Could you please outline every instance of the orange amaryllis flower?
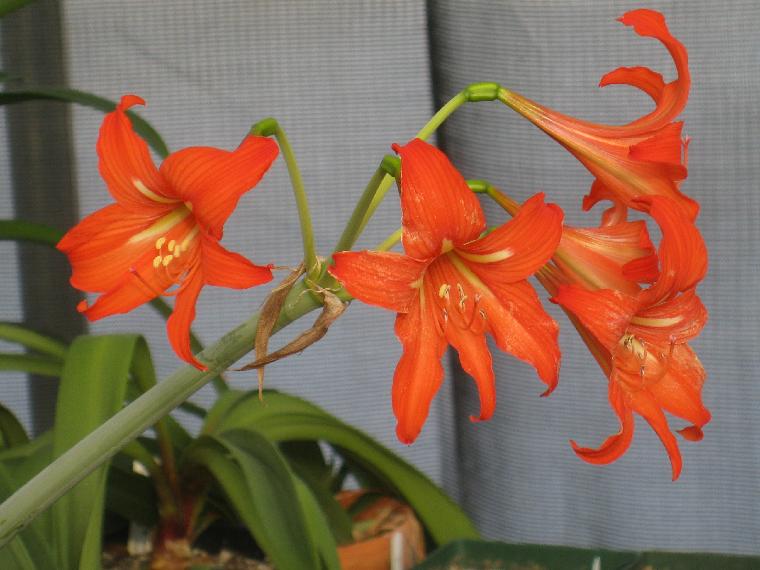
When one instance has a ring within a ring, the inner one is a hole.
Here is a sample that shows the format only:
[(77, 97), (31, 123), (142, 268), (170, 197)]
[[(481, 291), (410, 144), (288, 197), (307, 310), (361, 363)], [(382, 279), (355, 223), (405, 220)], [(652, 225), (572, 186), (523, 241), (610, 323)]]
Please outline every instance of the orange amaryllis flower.
[(395, 372), (393, 384), (393, 408), (398, 421), (397, 434), (401, 442), (410, 443), (418, 436), (443, 377), (441, 358), (448, 343), (457, 349), (463, 369), (476, 380), (480, 397), (480, 421), (491, 417), (495, 407), (495, 382), (491, 356), (484, 333), (491, 333), (499, 348), (533, 365), (550, 392), (556, 386), (560, 354), (557, 344), (558, 325), (544, 312), (538, 297), (526, 280), (550, 258), (561, 236), (563, 214), (557, 206), (544, 204), (542, 193), (528, 200), (515, 218), (482, 237), (487, 224), (479, 202), (460, 174), (441, 151), (417, 138), (406, 145), (393, 147), (401, 159), (402, 243), (406, 254), (367, 251), (336, 253), (330, 272), (341, 281), (350, 294), (362, 301), (398, 312), (395, 329), (404, 350)]
[(650, 288), (634, 293), (605, 289), (591, 291), (577, 285), (559, 285), (554, 300), (573, 316), (580, 333), (609, 379), (609, 400), (621, 423), (620, 433), (609, 437), (598, 449), (583, 448), (572, 442), (575, 452), (586, 461), (599, 464), (612, 462), (623, 454), (630, 445), (634, 430), (633, 411), (643, 416), (661, 439), (670, 457), (674, 481), (680, 475), (682, 460), (677, 443), (668, 426), (664, 410), (693, 424), (679, 432), (688, 440), (702, 439), (702, 428), (712, 417), (701, 401), (701, 389), (706, 375), (695, 353), (686, 343), (699, 334), (707, 319), (707, 312), (695, 292), (696, 285), (704, 277), (707, 267), (706, 249), (699, 233), (680, 206), (667, 198), (652, 196), (636, 199), (634, 206), (651, 214), (661, 227), (663, 237), (659, 249), (660, 272), (656, 282)]
[(272, 278), (270, 267), (256, 266), (238, 254), (227, 251), (219, 244), (225, 222), (234, 209), (241, 195), (256, 185), (279, 153), (275, 142), (263, 137), (247, 136), (233, 152), (207, 147), (189, 147), (166, 157), (159, 169), (153, 164), (147, 145), (134, 131), (125, 111), (144, 100), (134, 95), (125, 95), (115, 110), (105, 117), (97, 144), (100, 172), (116, 202), (88, 216), (64, 236), (57, 247), (68, 256), (72, 266), (71, 284), (82, 291), (102, 293), (92, 305), (82, 302), (78, 308), (90, 320), (127, 312), (178, 285), (174, 310), (167, 323), (168, 336), (174, 350), (183, 359), (201, 369), (206, 368), (192, 356), (188, 332), (195, 315), (195, 303), (205, 284), (241, 289), (268, 282)]
[(600, 85), (627, 84), (642, 90), (654, 100), (656, 106), (652, 112), (624, 126), (605, 126), (575, 119), (542, 106), (512, 91), (502, 89), (501, 100), (563, 145), (596, 177), (589, 194), (584, 198), (583, 207), (587, 210), (601, 200), (613, 200), (613, 208), (604, 213), (604, 223), (612, 223), (624, 219), (626, 207), (633, 207), (635, 198), (640, 195), (653, 195), (666, 196), (675, 201), (686, 211), (691, 221), (696, 218), (699, 208), (697, 203), (680, 192), (678, 183), (687, 177), (686, 158), (686, 140), (681, 138), (682, 122), (672, 122), (686, 105), (690, 84), (687, 52), (683, 45), (671, 35), (661, 14), (651, 10), (641, 9), (628, 12), (619, 21), (632, 28), (640, 35), (656, 38), (664, 44), (673, 58), (678, 76), (674, 81), (666, 84), (661, 75), (645, 67), (620, 67), (601, 78)]

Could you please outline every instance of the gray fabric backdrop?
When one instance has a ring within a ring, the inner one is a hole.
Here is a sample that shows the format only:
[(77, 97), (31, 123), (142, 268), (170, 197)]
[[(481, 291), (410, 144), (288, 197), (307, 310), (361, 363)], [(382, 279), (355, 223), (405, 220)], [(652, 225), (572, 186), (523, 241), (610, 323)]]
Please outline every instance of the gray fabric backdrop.
[[(421, 438), (409, 448), (395, 442), (389, 383), (401, 350), (392, 333), (393, 314), (355, 304), (320, 344), (268, 372), (268, 385), (303, 395), (366, 430), (416, 463), (463, 504), (486, 536), (505, 540), (596, 546), (760, 553), (758, 399), (758, 266), (757, 130), (758, 46), (754, 32), (760, 24), (760, 10), (754, 1), (726, 4), (649, 2), (666, 14), (672, 33), (688, 47), (694, 86), (685, 118), (690, 137), (690, 176), (683, 189), (703, 203), (699, 223), (711, 250), (711, 272), (700, 291), (712, 319), (695, 345), (710, 376), (703, 397), (715, 416), (701, 444), (682, 444), (685, 466), (681, 480), (671, 484), (667, 457), (653, 433), (641, 421), (631, 450), (608, 468), (586, 465), (571, 453), (568, 438), (593, 446), (617, 427), (607, 402), (604, 378), (566, 320), (551, 306), (562, 328), (563, 365), (559, 389), (548, 399), (537, 398), (542, 388), (531, 369), (502, 354), (496, 356), (499, 401), (494, 421), (475, 425), (466, 420), (477, 404), (471, 383), (454, 364)], [(434, 108), (471, 81), (495, 80), (564, 112), (591, 120), (624, 122), (648, 110), (647, 98), (624, 87), (595, 88), (601, 74), (618, 66), (648, 64), (671, 78), (674, 70), (664, 47), (614, 22), (630, 5), (626, 2), (437, 1), (225, 2), (182, 1), (101, 3), (93, 0), (68, 0), (62, 4), (70, 86), (112, 97), (134, 91), (149, 102), (143, 114), (164, 136), (172, 150), (199, 144), (233, 148), (255, 120), (277, 116), (294, 145), (309, 190), (319, 250), (328, 254), (366, 181), (392, 142), (406, 142), (426, 120)], [(522, 199), (541, 189), (564, 208), (571, 223), (594, 223), (599, 213), (581, 214), (578, 204), (592, 177), (562, 148), (498, 103), (482, 103), (463, 109), (445, 126), (441, 142), (466, 177), (487, 178)], [(260, 263), (297, 264), (301, 240), (284, 165), (280, 160), (256, 190), (245, 197), (227, 227), (224, 244)], [(79, 107), (73, 113), (76, 166), (82, 216), (108, 203), (108, 196), (98, 174), (94, 147), (102, 115)], [(208, 288), (200, 300), (196, 327), (204, 341), (214, 340), (260, 304), (263, 291), (239, 292)], [(178, 366), (166, 342), (162, 321), (147, 308), (94, 324), (93, 332), (143, 330), (150, 339), (162, 375)], [(2, 320), (19, 320), (15, 251), (4, 243), (0, 267)], [(359, 245), (369, 248), (398, 226), (398, 204), (391, 192)], [(0, 385), (0, 397), (29, 418), (20, 378), (10, 377)], [(1, 191), (0, 214), (12, 214), (10, 194)], [(0, 162), (3, 188), (12, 184), (5, 162)], [(234, 384), (252, 387), (254, 376), (238, 375)], [(195, 399), (209, 402), (212, 392), (204, 389)], [(486, 204), (491, 220), (499, 220), (499, 211)]]

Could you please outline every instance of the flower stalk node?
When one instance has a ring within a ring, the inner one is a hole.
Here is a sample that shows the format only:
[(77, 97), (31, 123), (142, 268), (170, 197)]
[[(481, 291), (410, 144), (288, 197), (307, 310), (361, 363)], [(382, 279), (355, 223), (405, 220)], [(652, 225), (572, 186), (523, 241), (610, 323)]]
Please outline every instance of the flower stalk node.
[(250, 131), (250, 135), (267, 137), (275, 135), (276, 132), (279, 127), (277, 120), (271, 117), (268, 117), (258, 122), (251, 127)]
[(464, 92), (467, 102), (492, 101), (497, 100), (501, 87), (498, 83), (490, 82), (480, 82), (478, 83), (474, 83), (465, 88)]
[(398, 157), (391, 155), (385, 155), (382, 160), (381, 165), (381, 169), (387, 174), (393, 177), (394, 179), (398, 179), (400, 174), (400, 161)]

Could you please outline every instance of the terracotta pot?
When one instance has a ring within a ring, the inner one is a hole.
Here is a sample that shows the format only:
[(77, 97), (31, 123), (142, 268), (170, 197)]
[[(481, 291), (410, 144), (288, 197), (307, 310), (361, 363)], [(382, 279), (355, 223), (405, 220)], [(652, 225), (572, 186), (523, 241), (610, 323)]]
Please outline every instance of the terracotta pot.
[[(342, 570), (407, 570), (425, 558), (424, 534), (420, 523), (409, 506), (391, 497), (380, 497), (353, 518), (354, 523), (366, 523), (365, 528), (355, 534), (356, 543), (337, 547)], [(344, 508), (348, 508), (363, 495), (367, 492), (359, 489), (358, 491), (343, 491), (335, 497)]]

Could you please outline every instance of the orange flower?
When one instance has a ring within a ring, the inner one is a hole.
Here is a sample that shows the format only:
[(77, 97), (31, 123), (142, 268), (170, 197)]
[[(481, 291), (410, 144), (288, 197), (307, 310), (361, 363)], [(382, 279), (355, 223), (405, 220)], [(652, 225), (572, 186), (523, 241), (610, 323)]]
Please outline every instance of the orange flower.
[(270, 267), (256, 266), (238, 254), (227, 251), (219, 244), (225, 223), (242, 195), (256, 185), (279, 153), (276, 144), (268, 138), (249, 136), (233, 152), (207, 147), (190, 147), (174, 153), (166, 158), (158, 170), (153, 163), (146, 143), (135, 134), (125, 111), (144, 100), (134, 95), (125, 95), (115, 110), (105, 117), (97, 144), (100, 172), (116, 202), (88, 216), (66, 234), (56, 247), (68, 256), (73, 271), (70, 283), (79, 290), (102, 293), (91, 307), (83, 301), (78, 308), (90, 320), (127, 312), (163, 294), (177, 283), (175, 308), (167, 323), (168, 336), (174, 350), (183, 359), (200, 369), (206, 369), (191, 353), (189, 338), (190, 327), (195, 315), (195, 305), (202, 287), (206, 284), (241, 289), (268, 282), (272, 278)]
[(484, 333), (491, 333), (499, 348), (533, 365), (550, 392), (556, 386), (560, 354), (557, 344), (557, 325), (544, 311), (535, 292), (526, 280), (550, 258), (561, 236), (563, 214), (557, 206), (544, 204), (542, 193), (526, 201), (515, 218), (481, 238), (487, 225), (479, 202), (459, 173), (440, 150), (416, 138), (405, 146), (392, 147), (401, 156), (401, 200), (404, 254), (371, 251), (335, 253), (331, 274), (341, 281), (350, 294), (362, 301), (398, 312), (395, 329), (404, 349), (396, 369), (393, 384), (393, 408), (398, 421), (397, 434), (401, 442), (410, 443), (417, 437), (427, 417), (431, 402), (444, 377), (440, 361), (448, 343), (457, 349), (463, 369), (476, 380), (480, 397), (480, 421), (491, 417), (495, 407), (495, 383), (491, 356)]
[[(562, 277), (554, 279), (558, 290), (553, 300), (572, 315), (581, 335), (609, 379), (609, 400), (621, 423), (620, 433), (609, 437), (598, 449), (583, 448), (571, 442), (576, 453), (586, 461), (600, 464), (612, 462), (626, 451), (632, 439), (634, 430), (633, 411), (643, 416), (661, 439), (670, 457), (674, 481), (680, 475), (682, 460), (677, 443), (669, 428), (663, 409), (693, 424), (678, 432), (688, 440), (702, 439), (702, 428), (712, 417), (701, 401), (701, 389), (706, 375), (695, 353), (686, 343), (700, 333), (708, 314), (694, 290), (707, 271), (707, 254), (701, 235), (680, 206), (667, 198), (652, 196), (634, 200), (633, 206), (652, 215), (660, 226), (663, 235), (658, 254), (660, 271), (656, 281), (650, 288), (634, 293), (611, 289), (589, 290), (575, 284), (562, 284)], [(650, 262), (629, 265), (632, 282), (651, 275)]]
[(680, 192), (679, 183), (687, 177), (686, 158), (687, 140), (681, 138), (682, 122), (673, 122), (686, 105), (690, 84), (687, 52), (683, 45), (671, 35), (661, 14), (651, 10), (640, 9), (628, 12), (619, 20), (624, 24), (632, 27), (639, 35), (656, 38), (662, 42), (673, 58), (678, 78), (666, 84), (661, 75), (645, 67), (625, 67), (616, 69), (602, 77), (600, 85), (627, 84), (642, 90), (654, 100), (655, 108), (652, 112), (624, 126), (609, 126), (578, 120), (541, 106), (512, 91), (502, 89), (500, 99), (567, 148), (596, 177), (589, 194), (584, 199), (583, 206), (586, 211), (601, 200), (611, 200), (614, 206), (604, 214), (603, 221), (607, 225), (625, 219), (626, 207), (635, 207), (635, 198), (640, 195), (666, 196), (678, 203), (688, 214), (690, 221), (696, 218), (699, 208), (697, 203)]

